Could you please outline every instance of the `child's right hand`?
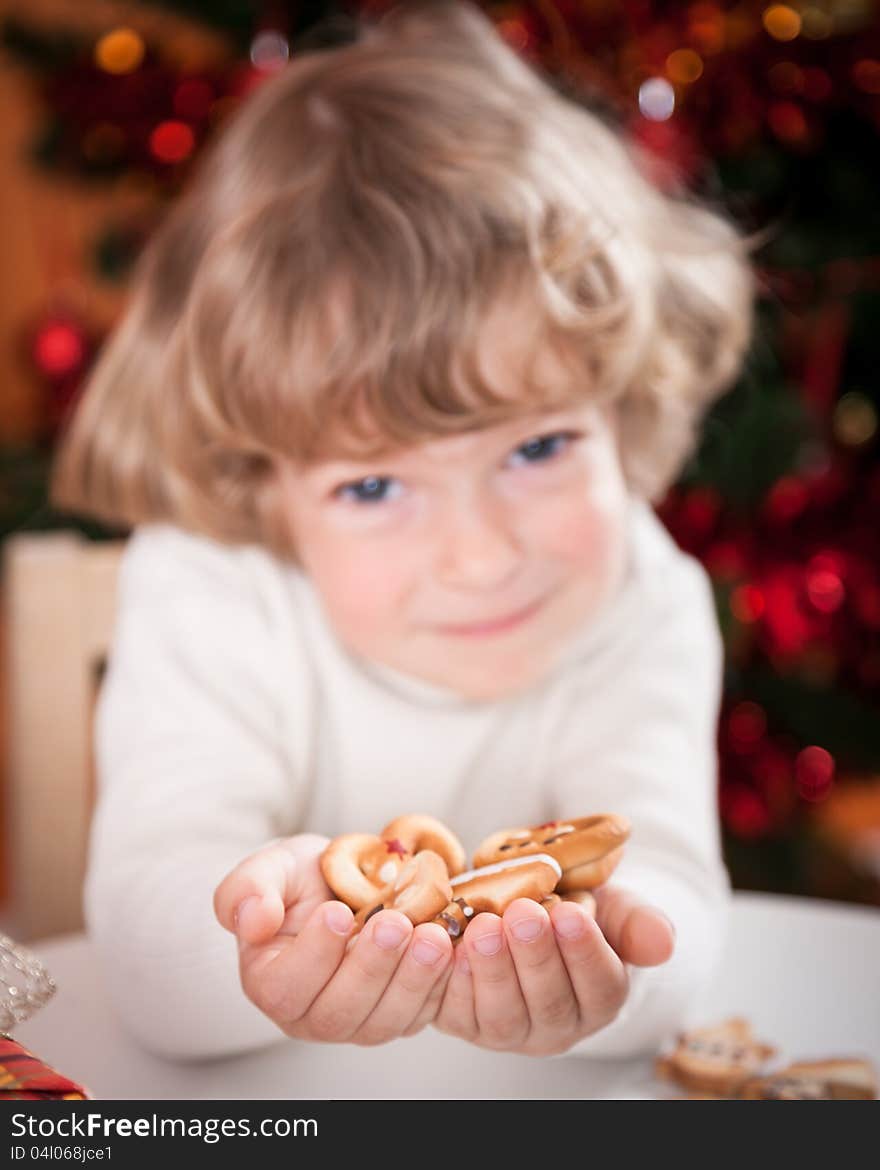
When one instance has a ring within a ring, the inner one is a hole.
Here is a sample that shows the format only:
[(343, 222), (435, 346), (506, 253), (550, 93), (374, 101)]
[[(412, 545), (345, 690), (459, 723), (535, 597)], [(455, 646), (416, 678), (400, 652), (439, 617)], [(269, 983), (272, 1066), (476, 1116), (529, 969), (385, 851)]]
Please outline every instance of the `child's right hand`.
[(350, 941), (353, 913), (344, 903), (334, 900), (317, 861), (329, 838), (304, 834), (273, 842), (239, 863), (214, 891), (214, 909), (219, 923), (238, 938), (241, 983), (247, 997), (286, 1034), (303, 1040), (374, 1045), (417, 1032), (435, 1018), (451, 969), (452, 943), (445, 929), (429, 922), (416, 927), (400, 912), (386, 909), (372, 916), (358, 936)]

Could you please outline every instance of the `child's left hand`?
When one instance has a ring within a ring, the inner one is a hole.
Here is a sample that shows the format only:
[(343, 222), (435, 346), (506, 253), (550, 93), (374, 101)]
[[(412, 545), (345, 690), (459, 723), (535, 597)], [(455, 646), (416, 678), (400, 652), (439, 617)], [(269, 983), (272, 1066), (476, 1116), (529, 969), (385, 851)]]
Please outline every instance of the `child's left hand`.
[[(623, 889), (607, 886), (595, 890), (597, 908), (595, 921), (577, 904), (563, 901), (553, 906), (549, 914), (539, 903), (520, 898), (507, 908), (502, 917), (484, 912), (473, 919), (456, 949), (455, 963), (433, 1024), (440, 1030), (486, 1048), (536, 1055), (559, 1054), (612, 1021), (626, 1000), (629, 982), (624, 964), (648, 967), (668, 961), (674, 948), (674, 931), (667, 917)], [(516, 937), (526, 927), (533, 933), (531, 938)]]

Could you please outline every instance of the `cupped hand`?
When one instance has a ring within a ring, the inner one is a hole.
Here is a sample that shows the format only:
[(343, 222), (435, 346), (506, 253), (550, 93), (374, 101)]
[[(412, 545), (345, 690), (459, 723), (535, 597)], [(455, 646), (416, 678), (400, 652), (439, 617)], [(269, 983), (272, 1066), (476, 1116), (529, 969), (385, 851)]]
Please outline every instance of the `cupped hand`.
[(452, 944), (444, 928), (430, 923), (416, 927), (400, 912), (386, 909), (370, 917), (362, 931), (352, 938), (354, 915), (345, 904), (334, 899), (317, 862), (328, 838), (306, 834), (274, 842), (241, 862), (216, 888), (213, 904), (218, 921), (238, 938), (241, 985), (248, 998), (288, 1036), (307, 1040), (374, 1045), (421, 1030), (435, 1015), (451, 968)]
[(596, 920), (579, 905), (562, 900), (547, 911), (537, 902), (518, 898), (500, 916), (484, 913), (473, 918), (460, 943), (434, 1024), (438, 1029), (486, 1048), (537, 1055), (559, 1054), (613, 1021), (626, 1000), (629, 984), (626, 965), (655, 966), (668, 960), (674, 948), (674, 929), (666, 917), (625, 890), (607, 886), (596, 890)]

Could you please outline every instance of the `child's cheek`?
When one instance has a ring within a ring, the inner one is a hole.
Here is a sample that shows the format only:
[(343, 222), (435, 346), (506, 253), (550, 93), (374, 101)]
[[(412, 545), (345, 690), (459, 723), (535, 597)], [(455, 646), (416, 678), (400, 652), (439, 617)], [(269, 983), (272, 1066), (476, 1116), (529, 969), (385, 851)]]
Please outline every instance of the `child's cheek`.
[(626, 568), (627, 548), (627, 512), (625, 496), (589, 507), (574, 502), (558, 510), (551, 523), (547, 524), (543, 547), (547, 560), (557, 566), (569, 591), (580, 597), (581, 617), (588, 617), (622, 586)]
[(556, 509), (551, 523), (546, 526), (544, 548), (557, 559), (601, 575), (606, 564), (616, 559), (619, 547), (625, 538), (624, 512), (612, 502), (607, 507), (589, 506), (573, 501), (566, 506)]
[(316, 584), (323, 598), (328, 614), (336, 629), (352, 647), (366, 650), (379, 643), (391, 628), (399, 624), (401, 618), (407, 611), (409, 569), (397, 554), (371, 555), (361, 546), (355, 551), (341, 550), (331, 559), (323, 563)]

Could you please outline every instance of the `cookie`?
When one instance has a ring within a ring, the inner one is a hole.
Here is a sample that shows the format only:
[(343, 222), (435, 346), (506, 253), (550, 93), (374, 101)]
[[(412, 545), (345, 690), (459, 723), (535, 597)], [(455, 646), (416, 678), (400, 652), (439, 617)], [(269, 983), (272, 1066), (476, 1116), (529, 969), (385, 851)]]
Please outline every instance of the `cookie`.
[(747, 1080), (740, 1089), (739, 1096), (748, 1099), (803, 1100), (828, 1099), (876, 1099), (878, 1094), (876, 1073), (869, 1061), (856, 1058), (834, 1058), (823, 1060), (797, 1062), (768, 1075)]
[(595, 888), (608, 879), (622, 857), (623, 845), (630, 833), (630, 824), (623, 816), (605, 814), (567, 820), (546, 822), (538, 826), (502, 829), (485, 838), (474, 852), (473, 865), (478, 867), (513, 858), (543, 853), (552, 857), (561, 865), (562, 875), (557, 885), (557, 892), (563, 894)]
[(655, 1062), (655, 1070), (658, 1077), (672, 1081), (697, 1093), (723, 1097), (735, 1096), (746, 1082), (760, 1073), (769, 1059), (776, 1055), (776, 1048), (753, 1037), (751, 1025), (745, 1019), (734, 1017), (714, 1026), (699, 1028), (679, 1033), (675, 1049)]
[(320, 857), (320, 866), (325, 880), (335, 896), (357, 911), (380, 904), (388, 887), (393, 885), (402, 869), (414, 856), (427, 849), (443, 859), (448, 876), (461, 872), (466, 864), (465, 850), (456, 836), (438, 819), (422, 814), (410, 814), (393, 819), (378, 835), (354, 833), (340, 835), (329, 843)]
[(552, 894), (562, 872), (559, 863), (549, 855), (537, 854), (482, 866), (458, 875), (451, 880), (452, 898), (442, 912), (434, 919), (446, 928), (454, 943), (460, 938), (472, 918), (478, 913), (489, 912), (499, 915), (517, 898), (528, 898), (541, 902)]

